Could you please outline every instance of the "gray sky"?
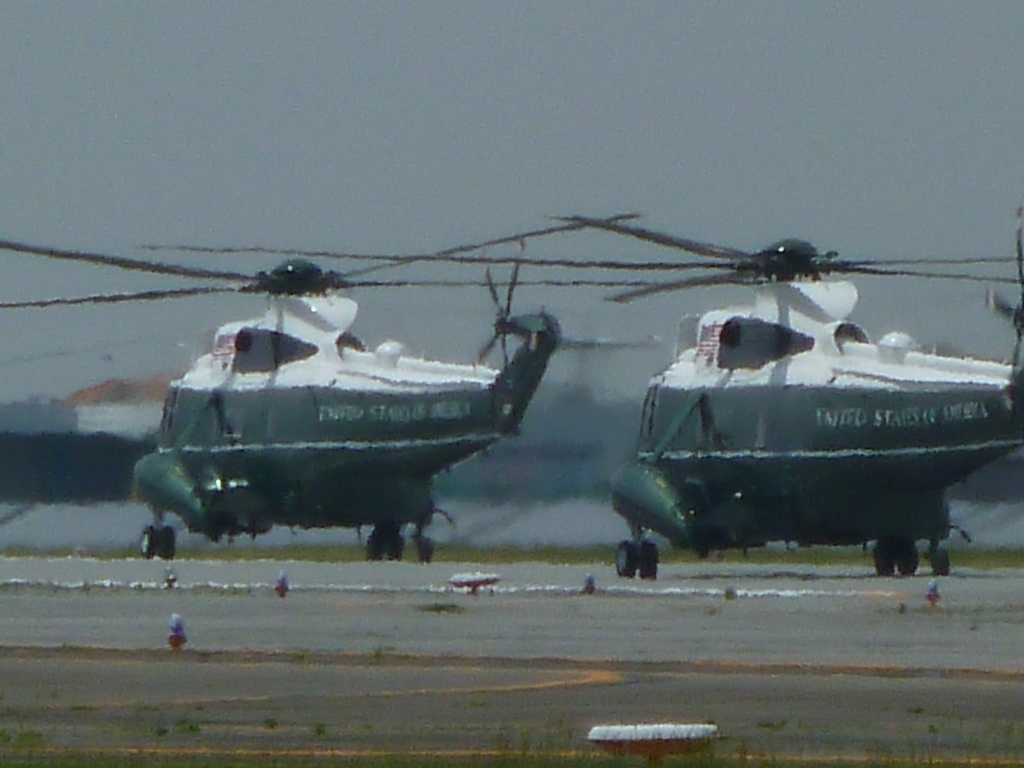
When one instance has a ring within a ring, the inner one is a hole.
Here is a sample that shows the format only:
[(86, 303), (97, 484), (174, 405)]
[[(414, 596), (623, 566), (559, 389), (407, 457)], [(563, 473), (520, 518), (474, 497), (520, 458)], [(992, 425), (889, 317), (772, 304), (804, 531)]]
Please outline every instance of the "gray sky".
[[(801, 236), (847, 257), (1012, 256), (1013, 210), (1024, 193), (1024, 2), (903, 2), (361, 2), (310, 3), (62, 2), (9, 2), (0, 7), (0, 238), (133, 255), (138, 242), (188, 242), (369, 251), (420, 251), (542, 225), (552, 213), (641, 211), (648, 226), (751, 250), (784, 236)], [(201, 330), (261, 310), (257, 299), (201, 299), (129, 307), (8, 311), (0, 344), (0, 399), (61, 395), (98, 379), (183, 367)], [(983, 309), (983, 286), (904, 280), (860, 280), (861, 305), (855, 316), (874, 336), (900, 326), (924, 341), (944, 339), (984, 353), (1009, 352), (1013, 333)], [(398, 337), (414, 350), (449, 359), (470, 359), (487, 336), (492, 311), (485, 291), (363, 292), (357, 329), (369, 342)], [(574, 335), (672, 338), (678, 316), (742, 296), (709, 289), (679, 293), (624, 307), (602, 302), (600, 293), (521, 289), (517, 309), (547, 305)], [(4, 271), (0, 298), (36, 298), (170, 285), (167, 279), (131, 276), (0, 252)], [(533, 243), (529, 254), (667, 258), (672, 253), (586, 234)], [(634, 391), (665, 359), (664, 350), (599, 367), (607, 388)], [(254, 270), (272, 265), (267, 258), (209, 257), (198, 261)]]

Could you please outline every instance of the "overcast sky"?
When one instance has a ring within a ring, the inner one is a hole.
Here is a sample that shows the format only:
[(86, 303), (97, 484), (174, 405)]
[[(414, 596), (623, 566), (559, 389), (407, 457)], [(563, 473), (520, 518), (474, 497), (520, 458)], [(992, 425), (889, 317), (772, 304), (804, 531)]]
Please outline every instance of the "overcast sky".
[[(1024, 2), (400, 2), (267, 3), (99, 2), (10, 2), (0, 8), (0, 238), (138, 256), (138, 243), (169, 242), (402, 252), (427, 250), (543, 225), (550, 214), (640, 211), (647, 226), (752, 250), (784, 236), (801, 236), (847, 257), (1005, 256), (1012, 275), (1013, 212), (1024, 191)], [(0, 399), (61, 395), (99, 379), (184, 367), (201, 330), (260, 311), (258, 299), (201, 299), (113, 308), (7, 311), (0, 340)], [(898, 326), (925, 341), (946, 340), (987, 353), (1009, 352), (1013, 333), (983, 309), (983, 286), (861, 279), (858, 319), (875, 336)], [(435, 357), (468, 360), (486, 338), (493, 313), (485, 291), (362, 292), (357, 332), (373, 344), (391, 336)], [(602, 301), (601, 294), (522, 288), (516, 309), (547, 305), (574, 336), (671, 339), (679, 316), (738, 298), (713, 288), (674, 294), (623, 307)], [(145, 278), (3, 253), (2, 299), (35, 298), (168, 286), (168, 278)], [(615, 257), (626, 253), (662, 259), (672, 254), (588, 234), (532, 243), (529, 254)], [(637, 388), (664, 360), (664, 350), (600, 367), (607, 388)], [(200, 260), (234, 269), (266, 268), (272, 260), (221, 256)]]

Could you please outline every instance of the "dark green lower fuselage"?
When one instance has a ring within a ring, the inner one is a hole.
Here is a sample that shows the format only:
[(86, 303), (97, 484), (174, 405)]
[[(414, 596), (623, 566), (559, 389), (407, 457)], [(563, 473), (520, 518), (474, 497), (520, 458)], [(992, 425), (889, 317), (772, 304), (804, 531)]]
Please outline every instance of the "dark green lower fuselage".
[(1022, 445), (1022, 431), (1006, 389), (989, 386), (904, 390), (857, 389), (822, 386), (787, 386), (690, 389), (659, 388), (650, 392), (642, 417), (637, 461), (621, 470), (612, 480), (614, 506), (637, 529), (653, 529), (676, 544), (697, 549), (756, 546), (772, 540), (840, 544), (859, 543), (882, 537), (940, 540), (948, 535), (950, 524), (944, 489), (977, 469)]
[(210, 391), (180, 389), (173, 393), (173, 417), (164, 434), (167, 443), (157, 455), (179, 462), (188, 476), (194, 502), (148, 495), (151, 503), (180, 515), (192, 529), (212, 535), (264, 532), (274, 524), (303, 527), (372, 525), (385, 519), (424, 524), (434, 511), (430, 496), (431, 479), (437, 472), (477, 452), (501, 437), (495, 426), (493, 389), (487, 388), (393, 394), (312, 388), (218, 392), (219, 404), (212, 406)]
[(190, 529), (216, 540), (224, 535), (265, 533), (273, 525), (304, 527), (340, 527), (381, 526), (393, 534), (406, 524), (416, 525), (418, 535), (436, 510), (430, 493), (434, 475), (480, 451), (503, 436), (515, 434), (560, 338), (556, 319), (541, 313), (504, 319), (501, 332), (521, 337), (520, 347), (493, 380), (449, 369), (449, 383), (431, 383), (429, 375), (418, 384), (399, 384), (383, 370), (379, 382), (358, 388), (337, 386), (332, 383), (278, 387), (264, 378), (236, 375), (229, 386), (189, 386), (178, 382), (168, 392), (160, 434), (160, 449), (137, 462), (133, 472), (136, 492), (159, 515), (168, 511), (182, 518)]

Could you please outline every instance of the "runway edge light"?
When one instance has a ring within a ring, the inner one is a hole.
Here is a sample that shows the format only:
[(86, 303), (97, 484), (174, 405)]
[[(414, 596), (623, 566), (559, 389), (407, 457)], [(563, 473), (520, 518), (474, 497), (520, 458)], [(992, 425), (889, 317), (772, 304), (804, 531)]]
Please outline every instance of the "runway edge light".
[(588, 573), (585, 578), (583, 587), (581, 591), (584, 594), (591, 595), (595, 593), (596, 589), (596, 582), (593, 574)]
[(179, 614), (175, 613), (170, 616), (168, 643), (172, 650), (177, 651), (181, 650), (187, 642), (184, 626), (184, 620)]
[(282, 570), (279, 574), (275, 583), (274, 591), (280, 598), (284, 598), (290, 589), (289, 582), (286, 572)]

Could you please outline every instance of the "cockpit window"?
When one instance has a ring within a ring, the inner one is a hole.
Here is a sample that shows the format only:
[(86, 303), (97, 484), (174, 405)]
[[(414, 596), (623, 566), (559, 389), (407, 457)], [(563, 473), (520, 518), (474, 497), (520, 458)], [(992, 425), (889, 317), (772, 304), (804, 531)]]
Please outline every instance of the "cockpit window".
[(256, 328), (243, 328), (235, 335), (235, 348), (232, 366), (233, 371), (241, 373), (271, 372), (283, 365), (312, 357), (317, 351), (317, 346), (278, 331)]

